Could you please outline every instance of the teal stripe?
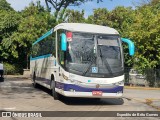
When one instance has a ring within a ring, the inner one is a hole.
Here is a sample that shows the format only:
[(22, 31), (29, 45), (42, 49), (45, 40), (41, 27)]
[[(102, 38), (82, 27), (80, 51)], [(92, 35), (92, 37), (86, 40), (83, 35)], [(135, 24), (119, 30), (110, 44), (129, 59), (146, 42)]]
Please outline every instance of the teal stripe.
[(46, 58), (51, 57), (52, 54), (49, 54), (40, 56), (34, 58), (30, 57), (30, 60), (34, 60)]
[(51, 29), (51, 30), (44, 34), (44, 35), (37, 39), (37, 41), (36, 41), (31, 45), (34, 45), (39, 42), (53, 33), (53, 29)]

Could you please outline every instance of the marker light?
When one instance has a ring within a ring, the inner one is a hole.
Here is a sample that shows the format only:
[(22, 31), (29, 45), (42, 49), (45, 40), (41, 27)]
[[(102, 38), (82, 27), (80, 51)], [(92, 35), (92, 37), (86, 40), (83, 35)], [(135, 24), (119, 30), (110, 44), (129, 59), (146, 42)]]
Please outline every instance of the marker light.
[(66, 35), (67, 37), (67, 41), (72, 41), (72, 32), (67, 32)]

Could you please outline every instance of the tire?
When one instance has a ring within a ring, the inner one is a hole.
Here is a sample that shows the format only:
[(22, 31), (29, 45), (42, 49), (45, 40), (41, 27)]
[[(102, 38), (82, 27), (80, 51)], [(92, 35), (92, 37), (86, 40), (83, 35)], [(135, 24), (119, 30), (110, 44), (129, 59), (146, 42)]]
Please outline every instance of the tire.
[(4, 78), (2, 77), (0, 77), (0, 82), (4, 82)]
[(102, 99), (100, 98), (94, 98), (94, 100), (99, 101)]
[(38, 87), (37, 83), (35, 82), (36, 78), (36, 76), (34, 72), (33, 79), (33, 87), (36, 88)]
[(59, 99), (59, 95), (55, 90), (55, 80), (53, 80), (55, 79), (51, 80), (51, 89), (52, 95), (54, 99), (54, 100), (58, 100)]

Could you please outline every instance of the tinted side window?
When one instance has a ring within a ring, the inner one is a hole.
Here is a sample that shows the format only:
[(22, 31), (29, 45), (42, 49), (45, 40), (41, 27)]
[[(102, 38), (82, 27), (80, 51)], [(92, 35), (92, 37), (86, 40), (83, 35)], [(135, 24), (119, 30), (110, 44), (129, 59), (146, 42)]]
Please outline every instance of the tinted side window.
[(56, 52), (55, 49), (56, 51), (55, 47), (56, 49), (55, 44), (55, 35), (53, 32), (53, 34), (45, 38), (39, 42), (35, 44), (32, 48), (32, 56), (33, 58), (36, 57), (49, 54), (53, 54), (55, 57)]

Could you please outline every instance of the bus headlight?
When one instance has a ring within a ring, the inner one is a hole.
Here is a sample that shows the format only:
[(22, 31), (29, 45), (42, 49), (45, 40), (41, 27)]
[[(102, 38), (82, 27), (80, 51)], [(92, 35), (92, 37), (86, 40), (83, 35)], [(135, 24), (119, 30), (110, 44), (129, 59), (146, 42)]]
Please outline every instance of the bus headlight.
[(62, 73), (62, 77), (66, 80), (68, 80), (68, 77), (66, 76)]
[(78, 85), (82, 83), (82, 82), (72, 79), (69, 79), (70, 82), (76, 85)]
[(120, 86), (120, 85), (124, 86), (124, 80), (114, 83), (113, 84), (113, 85), (117, 85)]

